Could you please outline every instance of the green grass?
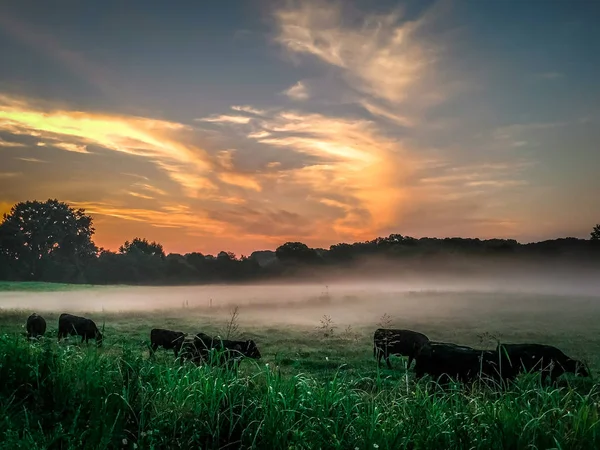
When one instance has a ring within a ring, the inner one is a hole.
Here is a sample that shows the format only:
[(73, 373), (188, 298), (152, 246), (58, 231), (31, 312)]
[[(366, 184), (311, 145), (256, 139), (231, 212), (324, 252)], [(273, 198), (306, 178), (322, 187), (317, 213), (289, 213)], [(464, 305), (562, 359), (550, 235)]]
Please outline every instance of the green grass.
[(45, 292), (66, 291), (88, 289), (95, 288), (93, 289), (101, 288), (100, 286), (85, 284), (50, 283), (44, 282), (22, 282), (0, 281), (0, 292), (5, 291), (15, 291), (38, 292)]
[[(402, 359), (393, 358), (394, 369), (377, 368), (371, 348), (373, 325), (349, 330), (337, 329), (330, 338), (312, 328), (264, 326), (245, 321), (241, 311), (239, 338), (255, 338), (263, 356), (260, 361), (244, 360), (237, 374), (222, 369), (175, 363), (172, 353), (161, 350), (150, 360), (147, 348), (149, 329), (158, 326), (190, 332), (224, 333), (226, 318), (206, 315), (200, 311), (178, 309), (167, 312), (81, 314), (93, 318), (100, 327), (105, 323), (105, 344), (101, 349), (72, 342), (56, 343), (56, 325), (59, 313), (42, 313), (48, 324), (47, 336), (38, 342), (27, 342), (23, 335), (27, 311), (0, 311), (0, 409), (5, 412), (0, 425), (0, 449), (129, 449), (212, 448), (303, 449), (403, 449), (600, 448), (600, 392), (594, 380), (565, 377), (557, 388), (541, 386), (535, 377), (524, 377), (506, 390), (475, 386), (471, 389), (458, 385), (442, 391), (430, 379), (415, 383), (411, 371), (405, 372)], [(447, 318), (447, 322), (409, 324), (413, 328), (448, 336), (445, 340), (489, 348), (490, 342), (479, 342), (477, 320)], [(547, 321), (516, 335), (557, 344), (569, 354), (581, 349), (581, 340), (569, 340), (563, 313), (552, 317), (552, 333), (545, 329)], [(598, 355), (598, 335), (592, 327), (585, 336), (586, 354)], [(589, 362), (596, 373), (600, 360), (591, 358)], [(511, 330), (515, 325), (505, 321), (504, 326)]]

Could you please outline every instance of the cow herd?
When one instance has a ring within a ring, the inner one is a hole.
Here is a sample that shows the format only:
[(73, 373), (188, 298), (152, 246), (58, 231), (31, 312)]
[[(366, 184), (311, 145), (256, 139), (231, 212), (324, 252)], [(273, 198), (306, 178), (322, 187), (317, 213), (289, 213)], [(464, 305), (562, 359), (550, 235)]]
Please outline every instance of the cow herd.
[(427, 374), (442, 383), (448, 382), (452, 378), (466, 383), (482, 378), (498, 382), (512, 380), (522, 372), (539, 372), (543, 381), (548, 377), (553, 384), (562, 373), (571, 373), (581, 376), (590, 376), (589, 370), (583, 362), (570, 358), (559, 349), (549, 345), (533, 343), (511, 344), (498, 344), (495, 350), (481, 350), (449, 343), (431, 341), (426, 335), (412, 330), (386, 329), (379, 328), (374, 332), (374, 355), (379, 363), (383, 357), (390, 369), (389, 355), (408, 356), (407, 371), (410, 367), (411, 363), (415, 359), (415, 376), (418, 380)]
[[(415, 377), (419, 379), (428, 374), (442, 384), (452, 379), (466, 383), (482, 378), (500, 381), (512, 380), (522, 372), (539, 371), (543, 380), (549, 376), (552, 383), (565, 372), (581, 376), (591, 376), (584, 362), (570, 358), (554, 346), (533, 343), (513, 344), (498, 344), (495, 350), (481, 350), (455, 344), (431, 341), (425, 334), (410, 330), (378, 328), (373, 335), (373, 354), (379, 364), (383, 358), (391, 370), (390, 355), (408, 356), (407, 371), (415, 360)], [(183, 332), (159, 328), (153, 328), (150, 333), (150, 358), (161, 347), (167, 350), (173, 350), (176, 359), (197, 363), (208, 362), (233, 366), (244, 357), (260, 359), (261, 354), (254, 340), (241, 341), (216, 338), (200, 332), (190, 336)], [(59, 316), (58, 331), (58, 340), (71, 335), (81, 336), (82, 343), (94, 339), (98, 347), (102, 345), (103, 335), (91, 319), (64, 313)], [(35, 313), (28, 317), (26, 326), (28, 338), (36, 338), (45, 335), (46, 322), (42, 316)]]

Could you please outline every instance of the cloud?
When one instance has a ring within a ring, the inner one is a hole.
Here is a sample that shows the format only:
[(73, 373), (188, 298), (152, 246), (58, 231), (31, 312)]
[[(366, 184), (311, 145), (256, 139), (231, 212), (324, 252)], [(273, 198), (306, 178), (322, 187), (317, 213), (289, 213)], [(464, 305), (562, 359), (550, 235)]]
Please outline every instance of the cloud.
[(262, 115), (266, 113), (266, 111), (265, 110), (261, 110), (248, 105), (241, 105), (243, 106), (237, 105), (233, 105), (235, 106), (231, 106), (231, 109), (236, 111), (249, 113), (251, 114), (258, 115)]
[[(146, 191), (155, 194), (163, 196), (167, 195), (167, 192), (152, 185), (140, 182), (135, 182), (132, 186)], [(146, 179), (148, 178), (146, 177), (142, 177)]]
[(71, 143), (62, 142), (58, 143), (50, 144), (61, 149), (71, 152), (89, 154), (87, 153), (91, 153), (87, 151), (86, 145), (79, 145)]
[(309, 95), (307, 87), (302, 81), (298, 81), (298, 82), (283, 92), (286, 95), (290, 98), (296, 100), (305, 100), (309, 98)]
[(21, 176), (23, 174), (20, 172), (0, 172), (0, 179), (14, 178), (17, 177)]
[(29, 157), (17, 157), (13, 159), (20, 160), (25, 162), (42, 163), (46, 163), (48, 162), (37, 158)]
[(154, 197), (136, 192), (132, 191), (128, 191), (127, 193), (132, 196), (135, 197), (150, 200), (154, 200)]
[(379, 116), (384, 118), (398, 125), (406, 127), (410, 127), (414, 125), (414, 121), (407, 117), (401, 116), (390, 111), (383, 107), (377, 105), (367, 100), (361, 100), (360, 103), (368, 112), (375, 116)]
[(356, 26), (350, 25), (353, 21), (345, 18), (341, 3), (334, 4), (323, 1), (306, 1), (304, 2), (288, 2), (288, 6), (277, 10), (274, 14), (277, 27), (277, 35), (275, 40), (291, 53), (310, 55), (340, 70), (349, 84), (359, 91), (390, 103), (398, 103), (406, 99), (410, 94), (411, 87), (430, 66), (434, 58), (432, 46), (424, 47), (414, 36), (421, 25), (421, 21), (404, 21), (397, 10), (387, 14), (364, 15), (361, 25)]
[(23, 147), (24, 145), (24, 144), (16, 142), (7, 141), (1, 138), (0, 139), (0, 147)]
[(243, 124), (247, 124), (251, 120), (249, 117), (243, 116), (221, 115), (213, 116), (205, 118), (199, 118), (194, 120), (198, 121), (216, 123), (220, 123)]
[[(344, 118), (290, 111), (283, 111), (256, 123), (256, 127), (269, 134), (264, 138), (258, 131), (253, 134), (258, 143), (317, 159), (311, 164), (305, 162), (301, 168), (281, 169), (279, 164), (270, 163), (269, 168), (275, 171), (274, 179), (285, 192), (301, 190), (317, 198), (339, 198), (339, 192), (344, 192), (343, 198), (337, 200), (333, 230), (339, 236), (363, 236), (374, 233), (379, 229), (389, 225), (401, 203), (404, 194), (403, 175), (411, 170), (412, 158), (399, 143), (385, 136), (374, 123), (363, 119)], [(316, 200), (321, 204), (332, 207), (331, 203)], [(403, 165), (394, 164), (404, 157)], [(343, 202), (344, 206), (340, 212), (339, 206)], [(273, 179), (270, 174), (266, 179)]]
[[(47, 107), (43, 108), (29, 100), (0, 95), (0, 131), (21, 135), (28, 135), (43, 139), (37, 145), (44, 146), (49, 145), (69, 152), (88, 153), (86, 146), (93, 145), (117, 152), (144, 158), (154, 164), (182, 187), (186, 195), (191, 197), (206, 196), (219, 190), (215, 180), (222, 180), (236, 186), (245, 186), (255, 190), (257, 185), (249, 180), (247, 175), (239, 174), (231, 168), (225, 170), (226, 174), (219, 177), (220, 166), (213, 156), (202, 147), (184, 142), (195, 138), (192, 127), (179, 123), (140, 117), (92, 113)], [(234, 119), (232, 123), (237, 124), (248, 123), (250, 119), (242, 116), (241, 120)]]
[(211, 219), (207, 214), (203, 214), (199, 211), (193, 210), (187, 205), (167, 205), (154, 209), (134, 208), (103, 202), (83, 202), (69, 201), (68, 203), (77, 208), (84, 208), (88, 214), (99, 216), (107, 216), (124, 220), (130, 221), (147, 223), (155, 227), (165, 227), (183, 229), (208, 235), (221, 236), (232, 229), (227, 223)]

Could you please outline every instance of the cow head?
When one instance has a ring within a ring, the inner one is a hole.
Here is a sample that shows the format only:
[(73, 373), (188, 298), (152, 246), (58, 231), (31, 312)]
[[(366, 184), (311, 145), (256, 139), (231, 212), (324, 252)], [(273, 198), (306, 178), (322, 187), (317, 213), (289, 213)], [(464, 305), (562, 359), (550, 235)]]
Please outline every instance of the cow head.
[(253, 340), (247, 340), (245, 343), (244, 348), (245, 346), (243, 353), (248, 357), (255, 359), (260, 359), (261, 355), (258, 349), (258, 348)]

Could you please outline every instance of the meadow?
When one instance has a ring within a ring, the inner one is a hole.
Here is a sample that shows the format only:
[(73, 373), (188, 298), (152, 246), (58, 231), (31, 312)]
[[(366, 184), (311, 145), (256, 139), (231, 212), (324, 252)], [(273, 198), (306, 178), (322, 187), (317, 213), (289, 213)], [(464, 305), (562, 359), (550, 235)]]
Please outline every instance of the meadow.
[[(144, 449), (183, 448), (383, 449), (474, 448), (598, 448), (600, 444), (600, 391), (594, 380), (600, 368), (600, 298), (588, 295), (560, 295), (472, 290), (408, 290), (363, 286), (351, 289), (333, 286), (278, 286), (155, 288), (106, 287), (102, 288), (21, 287), (0, 292), (0, 407), (4, 413), (0, 427), (0, 448), (13, 449), (137, 448)], [(407, 373), (404, 359), (392, 358), (393, 369), (378, 368), (373, 356), (372, 333), (379, 326), (409, 328), (426, 333), (431, 339), (493, 349), (497, 342), (541, 342), (558, 346), (570, 356), (586, 360), (594, 373), (592, 378), (563, 377), (558, 386), (542, 386), (535, 376), (525, 376), (506, 388), (484, 386), (439, 388), (433, 380), (414, 381), (412, 367)], [(172, 352), (159, 350), (154, 359), (148, 356), (149, 330), (155, 326), (195, 333), (200, 331), (256, 341), (263, 358), (243, 361), (237, 374), (220, 368), (175, 362)], [(72, 312), (92, 318), (105, 333), (104, 346), (55, 341), (59, 313)], [(40, 342), (29, 342), (24, 338), (26, 317), (34, 310), (45, 317), (49, 328)], [(62, 298), (72, 309), (58, 306)]]

